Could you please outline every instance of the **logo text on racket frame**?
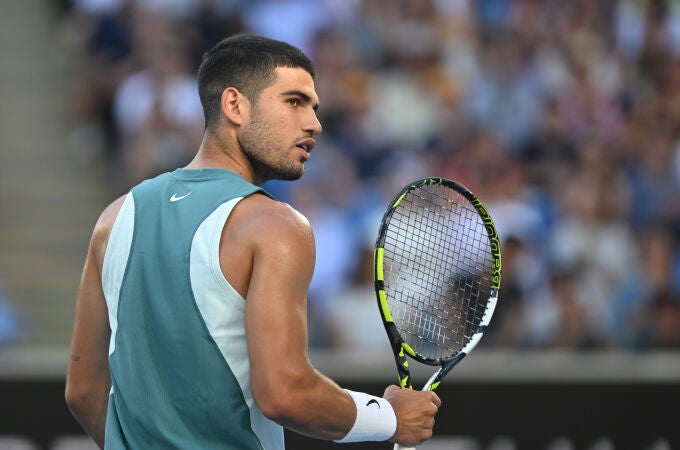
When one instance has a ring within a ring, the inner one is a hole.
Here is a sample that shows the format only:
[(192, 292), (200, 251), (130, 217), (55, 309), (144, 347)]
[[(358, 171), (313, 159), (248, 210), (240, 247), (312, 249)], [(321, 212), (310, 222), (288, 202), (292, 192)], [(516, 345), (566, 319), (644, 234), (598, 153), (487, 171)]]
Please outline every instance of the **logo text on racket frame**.
[(492, 275), (492, 288), (499, 289), (501, 280), (501, 270), (500, 241), (492, 219), (490, 215), (484, 206), (478, 198), (475, 197), (470, 200), (477, 210), (481, 217), (490, 239), (490, 245), (493, 258)]

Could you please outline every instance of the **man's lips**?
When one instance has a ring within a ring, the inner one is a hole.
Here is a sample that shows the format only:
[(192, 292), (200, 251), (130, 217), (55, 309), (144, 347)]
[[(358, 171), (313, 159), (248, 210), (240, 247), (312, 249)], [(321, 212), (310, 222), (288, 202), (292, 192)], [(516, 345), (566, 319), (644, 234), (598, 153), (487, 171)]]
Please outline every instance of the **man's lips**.
[(309, 155), (310, 153), (313, 149), (315, 145), (315, 140), (310, 138), (303, 141), (295, 145), (297, 146), (297, 147), (302, 149), (305, 153), (305, 157), (308, 161), (310, 157)]

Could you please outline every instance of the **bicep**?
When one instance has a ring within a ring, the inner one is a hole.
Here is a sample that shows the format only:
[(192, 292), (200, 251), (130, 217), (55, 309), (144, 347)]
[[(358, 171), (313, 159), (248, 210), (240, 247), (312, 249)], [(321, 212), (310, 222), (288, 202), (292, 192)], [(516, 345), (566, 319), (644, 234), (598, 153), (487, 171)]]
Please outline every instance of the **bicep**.
[(246, 330), (252, 369), (254, 387), (258, 387), (258, 382), (268, 385), (274, 380), (286, 375), (285, 369), (295, 371), (289, 376), (297, 376), (299, 371), (312, 370), (307, 358), (307, 290), (313, 273), (315, 253), (313, 236), (308, 224), (303, 223), (279, 223), (256, 247), (253, 256), (253, 267), (246, 300)]

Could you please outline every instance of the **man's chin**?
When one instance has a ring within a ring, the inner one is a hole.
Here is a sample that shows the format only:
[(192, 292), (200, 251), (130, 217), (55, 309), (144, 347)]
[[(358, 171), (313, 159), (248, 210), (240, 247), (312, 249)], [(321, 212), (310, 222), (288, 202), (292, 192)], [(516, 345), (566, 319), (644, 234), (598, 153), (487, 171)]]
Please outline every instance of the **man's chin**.
[(281, 172), (274, 174), (271, 179), (279, 180), (284, 181), (294, 181), (300, 179), (304, 174), (304, 168), (301, 168), (300, 170)]
[(299, 179), (303, 177), (304, 172), (300, 172), (296, 174), (289, 174), (281, 176), (275, 179), (277, 179), (283, 181), (294, 181)]
[(294, 181), (300, 179), (304, 173), (304, 165), (302, 164), (295, 166), (290, 166), (283, 168), (278, 168), (278, 169), (261, 165), (257, 167), (262, 175), (261, 179), (265, 180)]

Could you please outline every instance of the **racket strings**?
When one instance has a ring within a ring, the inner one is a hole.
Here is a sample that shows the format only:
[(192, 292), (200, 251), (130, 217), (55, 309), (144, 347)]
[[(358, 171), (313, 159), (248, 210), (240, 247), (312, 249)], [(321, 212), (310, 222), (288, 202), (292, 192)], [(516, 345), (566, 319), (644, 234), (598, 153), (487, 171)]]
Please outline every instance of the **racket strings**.
[(409, 192), (395, 209), (389, 223), (384, 246), (385, 287), (394, 322), (405, 341), (418, 353), (427, 358), (436, 360), (448, 357), (460, 351), (478, 330), (491, 289), (492, 260), (489, 239), (482, 221), (474, 206), (464, 197), (451, 188), (437, 185), (426, 185)]

